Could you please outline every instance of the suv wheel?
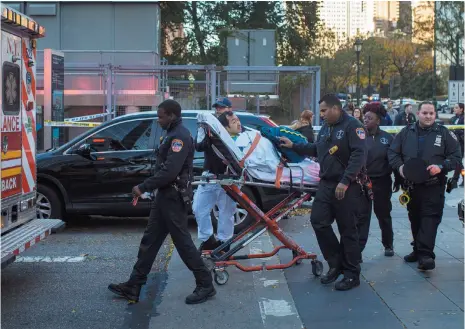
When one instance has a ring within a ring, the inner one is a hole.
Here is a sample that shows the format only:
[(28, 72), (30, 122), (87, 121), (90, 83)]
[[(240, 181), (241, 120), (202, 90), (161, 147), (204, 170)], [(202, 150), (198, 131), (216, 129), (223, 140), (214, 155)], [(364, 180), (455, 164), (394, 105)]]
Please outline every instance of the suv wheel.
[[(249, 215), (247, 211), (237, 204), (237, 210), (235, 214), (234, 225), (234, 234), (238, 234), (243, 230), (248, 227), (253, 223), (254, 219), (253, 217)], [(211, 213), (211, 217), (214, 229), (216, 231), (218, 224), (218, 220), (219, 212), (217, 206), (215, 206)], [(248, 187), (243, 187), (242, 192), (247, 195), (247, 196), (253, 203), (257, 202), (256, 198), (252, 191)]]
[(63, 205), (60, 198), (53, 188), (45, 185), (38, 185), (36, 202), (37, 208), (37, 217), (46, 219), (50, 218), (57, 219), (62, 219), (63, 211)]

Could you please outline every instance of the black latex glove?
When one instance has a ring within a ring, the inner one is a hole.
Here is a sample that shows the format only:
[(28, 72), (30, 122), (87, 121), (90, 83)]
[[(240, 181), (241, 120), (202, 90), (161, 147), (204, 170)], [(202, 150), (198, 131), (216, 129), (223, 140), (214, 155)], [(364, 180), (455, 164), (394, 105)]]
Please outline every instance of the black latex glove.
[(399, 191), (402, 184), (402, 178), (398, 172), (394, 172), (394, 180), (392, 190), (395, 193)]

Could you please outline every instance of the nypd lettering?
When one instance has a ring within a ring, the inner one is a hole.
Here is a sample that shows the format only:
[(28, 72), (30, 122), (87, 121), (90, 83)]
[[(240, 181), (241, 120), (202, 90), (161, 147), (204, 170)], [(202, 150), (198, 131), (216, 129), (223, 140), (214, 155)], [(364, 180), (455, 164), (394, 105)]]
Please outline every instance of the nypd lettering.
[(442, 142), (442, 137), (441, 135), (437, 135), (435, 141), (434, 146), (436, 146), (440, 147)]

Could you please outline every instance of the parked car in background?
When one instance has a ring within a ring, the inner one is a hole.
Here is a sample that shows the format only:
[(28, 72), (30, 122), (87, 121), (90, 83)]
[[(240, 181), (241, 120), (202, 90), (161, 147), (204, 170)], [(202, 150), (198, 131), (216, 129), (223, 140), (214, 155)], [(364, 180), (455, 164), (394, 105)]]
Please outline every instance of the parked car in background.
[[(126, 216), (131, 217), (148, 216), (150, 208), (150, 201), (141, 199), (135, 208), (131, 205), (132, 187), (142, 182), (152, 174), (151, 169), (155, 162), (155, 152), (163, 133), (162, 129), (157, 125), (157, 112), (140, 112), (122, 116), (85, 132), (59, 148), (37, 155), (37, 169), (38, 185), (37, 196), (38, 216), (44, 218), (68, 218), (74, 215)], [(287, 195), (287, 191), (273, 189), (244, 187), (243, 192), (262, 209), (269, 210)], [(263, 126), (275, 126), (268, 116), (258, 116), (245, 112), (236, 112), (243, 125), (257, 129)], [(196, 117), (199, 111), (182, 111), (183, 122), (194, 137), (197, 131), (197, 122)], [(240, 231), (253, 220), (244, 210), (238, 209), (236, 216), (236, 231)], [(194, 175), (200, 175), (203, 167), (203, 153), (196, 152), (194, 162)], [(94, 151), (84, 154), (80, 148), (84, 144), (89, 144)], [(216, 213), (212, 212), (213, 220), (216, 220)]]

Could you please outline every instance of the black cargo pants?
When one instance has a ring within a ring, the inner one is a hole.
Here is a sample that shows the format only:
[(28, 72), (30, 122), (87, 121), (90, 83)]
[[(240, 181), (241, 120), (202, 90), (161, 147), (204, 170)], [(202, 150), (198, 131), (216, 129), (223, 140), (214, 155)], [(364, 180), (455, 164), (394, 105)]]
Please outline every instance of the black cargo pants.
[[(357, 183), (351, 183), (348, 188), (342, 200), (337, 200), (335, 196), (335, 189), (337, 184), (321, 181), (312, 206), (311, 222), (317, 238), (319, 246), (325, 259), (331, 268), (341, 268), (344, 272), (344, 276), (351, 278), (359, 278), (360, 270), (359, 261), (361, 257), (357, 227), (357, 208), (361, 203), (361, 198), (366, 198), (360, 187)], [(331, 226), (335, 219), (336, 221), (341, 238), (339, 242)]]
[(411, 225), (411, 229), (414, 240), (414, 244), (413, 248), (418, 258), (423, 258), (428, 257), (435, 258), (434, 249), (437, 232), (438, 227), (442, 220), (445, 198), (445, 186), (442, 182), (437, 184), (429, 186), (423, 185), (416, 185), (410, 193), (411, 200), (407, 205), (408, 215)]
[(363, 251), (366, 245), (368, 237), (372, 212), (372, 207), (378, 220), (381, 231), (383, 248), (393, 248), (393, 236), (392, 219), (391, 215), (392, 207), (391, 199), (392, 195), (392, 177), (389, 175), (377, 178), (371, 178), (373, 194), (373, 200), (366, 201), (367, 209), (360, 212), (359, 222), (357, 226), (359, 230), (359, 239), (361, 252)]
[(212, 279), (211, 274), (205, 266), (197, 249), (194, 244), (188, 229), (187, 207), (182, 200), (179, 192), (172, 187), (159, 189), (154, 202), (152, 202), (152, 207), (147, 227), (142, 238), (138, 254), (138, 259), (131, 274), (129, 282), (135, 284), (145, 284), (158, 252), (164, 241), (169, 233), (178, 252), (185, 265), (192, 271), (195, 277), (197, 286), (208, 287), (212, 285)]

